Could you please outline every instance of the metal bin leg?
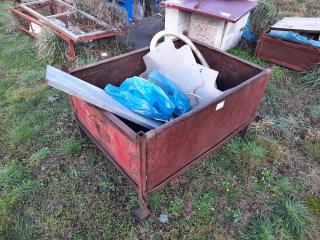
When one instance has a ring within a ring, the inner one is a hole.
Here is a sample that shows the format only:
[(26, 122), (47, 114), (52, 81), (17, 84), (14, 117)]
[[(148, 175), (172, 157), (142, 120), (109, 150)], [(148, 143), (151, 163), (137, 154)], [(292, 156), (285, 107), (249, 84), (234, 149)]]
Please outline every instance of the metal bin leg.
[(134, 215), (137, 221), (142, 221), (147, 218), (150, 214), (150, 210), (148, 208), (147, 203), (142, 196), (139, 196), (139, 208), (134, 211)]

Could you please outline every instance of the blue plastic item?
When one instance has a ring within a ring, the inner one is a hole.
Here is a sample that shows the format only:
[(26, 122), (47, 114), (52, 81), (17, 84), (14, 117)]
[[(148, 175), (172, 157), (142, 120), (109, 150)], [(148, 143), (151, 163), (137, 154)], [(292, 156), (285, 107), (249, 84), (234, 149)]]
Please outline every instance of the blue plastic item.
[(174, 113), (176, 116), (180, 116), (184, 114), (190, 110), (191, 108), (189, 99), (174, 83), (165, 76), (160, 73), (160, 72), (153, 70), (148, 75), (148, 80), (162, 89), (167, 95), (171, 101), (175, 106)]
[(267, 34), (271, 36), (280, 38), (293, 41), (299, 43), (307, 44), (316, 47), (320, 47), (320, 41), (311, 40), (306, 37), (294, 32), (290, 31), (278, 31), (272, 30)]
[(118, 87), (108, 84), (105, 88), (105, 92), (111, 96), (119, 102), (127, 107), (133, 111), (142, 115), (148, 118), (166, 121), (170, 120), (173, 114), (175, 107), (175, 105), (171, 102), (169, 98), (161, 88), (150, 82), (142, 78), (138, 77), (133, 77), (128, 79), (127, 79)]
[(251, 18), (249, 17), (248, 19), (242, 35), (242, 38), (246, 43), (251, 42), (255, 42), (256, 40), (256, 38), (254, 32), (252, 32), (250, 28), (251, 22)]
[[(131, 23), (133, 19), (133, 0), (118, 0), (117, 2), (119, 7), (125, 9), (127, 13), (128, 22)], [(110, 3), (112, 3), (112, 0), (106, 0)]]

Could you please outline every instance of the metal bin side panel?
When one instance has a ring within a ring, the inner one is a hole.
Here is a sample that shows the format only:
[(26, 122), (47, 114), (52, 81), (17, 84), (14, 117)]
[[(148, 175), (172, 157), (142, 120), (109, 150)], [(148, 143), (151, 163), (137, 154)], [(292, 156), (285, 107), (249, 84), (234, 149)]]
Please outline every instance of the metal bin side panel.
[(75, 97), (71, 97), (71, 103), (77, 119), (89, 134), (89, 135), (104, 152), (108, 153), (109, 156), (122, 170), (136, 185), (140, 184), (140, 146), (138, 140), (136, 140), (135, 136), (129, 136), (124, 129), (116, 125), (114, 121), (121, 121), (114, 118), (111, 114), (101, 110)]
[[(147, 188), (149, 192), (170, 177), (204, 154), (248, 123), (255, 117), (257, 108), (263, 95), (266, 86), (270, 77), (270, 71), (263, 71), (262, 73), (238, 87), (231, 89), (225, 93), (223, 99), (211, 103), (205, 107), (190, 113), (180, 119), (178, 123), (172, 122), (166, 127), (155, 130), (154, 136), (147, 141)], [(216, 110), (218, 104), (224, 101), (224, 107), (219, 110)]]
[(304, 71), (315, 65), (320, 63), (320, 48), (317, 48), (310, 46), (300, 44), (286, 41), (284, 40), (271, 37), (264, 33), (258, 43), (255, 53), (255, 56), (260, 59), (284, 66), (297, 71)]
[(261, 73), (264, 69), (251, 63), (227, 53), (211, 47), (206, 45), (195, 42), (196, 47), (197, 47), (207, 61), (211, 68), (219, 72), (217, 83), (219, 89), (223, 91), (230, 89), (239, 85), (245, 81)]
[(91, 64), (86, 65), (72, 70), (70, 73), (74, 76), (103, 89), (108, 83), (113, 84), (118, 86), (127, 78), (140, 75), (146, 68), (143, 60), (143, 56), (149, 52), (147, 48), (137, 50), (124, 54), (104, 60)]

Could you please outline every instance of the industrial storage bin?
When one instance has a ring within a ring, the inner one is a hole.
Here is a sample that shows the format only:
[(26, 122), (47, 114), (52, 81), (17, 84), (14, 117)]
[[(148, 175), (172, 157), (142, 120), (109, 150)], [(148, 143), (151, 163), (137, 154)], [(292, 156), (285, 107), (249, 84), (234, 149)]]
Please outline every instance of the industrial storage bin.
[[(256, 116), (256, 111), (262, 98), (271, 73), (271, 69), (264, 69), (216, 49), (195, 42), (196, 46), (204, 56), (211, 68), (220, 72), (217, 81), (218, 89), (225, 91), (219, 98), (208, 102), (182, 116), (171, 121), (153, 130), (148, 130), (111, 113), (98, 108), (75, 97), (70, 97), (71, 102), (74, 113), (81, 130), (90, 137), (97, 146), (103, 152), (134, 186), (138, 193), (140, 206), (135, 212), (136, 217), (141, 220), (149, 215), (147, 200), (149, 194), (162, 188), (188, 169), (198, 161), (207, 155), (215, 151), (236, 134), (246, 129)], [(103, 89), (108, 82), (119, 86), (126, 78), (141, 74), (145, 69), (143, 57), (149, 51), (148, 47), (69, 71), (71, 74)], [(175, 41), (176, 46), (181, 46), (181, 42)]]

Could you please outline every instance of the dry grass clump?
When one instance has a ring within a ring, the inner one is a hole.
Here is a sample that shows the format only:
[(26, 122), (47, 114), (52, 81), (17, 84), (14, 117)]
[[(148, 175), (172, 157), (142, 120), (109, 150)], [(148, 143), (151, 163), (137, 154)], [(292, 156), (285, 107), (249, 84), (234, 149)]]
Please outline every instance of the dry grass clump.
[(68, 53), (66, 45), (60, 38), (53, 33), (50, 29), (42, 28), (42, 30), (39, 35), (36, 42), (36, 49), (38, 57), (44, 62), (50, 64), (56, 63), (59, 62), (66, 62), (68, 59)]
[(319, 16), (320, 12), (320, 8), (319, 1), (317, 0), (298, 1), (296, 0), (268, 0), (268, 1), (279, 8), (279, 17), (282, 18), (288, 16), (300, 16), (311, 17), (315, 17)]
[(114, 0), (112, 4), (107, 4), (105, 0), (74, 0), (75, 5), (80, 9), (83, 11), (88, 13), (104, 21), (120, 30), (120, 31), (125, 32), (128, 30), (128, 25), (126, 13), (125, 11), (120, 11), (115, 1)]
[(320, 64), (319, 64), (315, 66), (308, 71), (304, 72), (301, 73), (299, 79), (303, 85), (311, 87), (315, 89), (320, 89)]
[(258, 6), (252, 13), (250, 17), (251, 19), (251, 29), (255, 31), (257, 35), (259, 38), (259, 34), (264, 31), (269, 30), (270, 26), (271, 26), (277, 21), (278, 9), (276, 5), (272, 4), (265, 0), (260, 0)]

